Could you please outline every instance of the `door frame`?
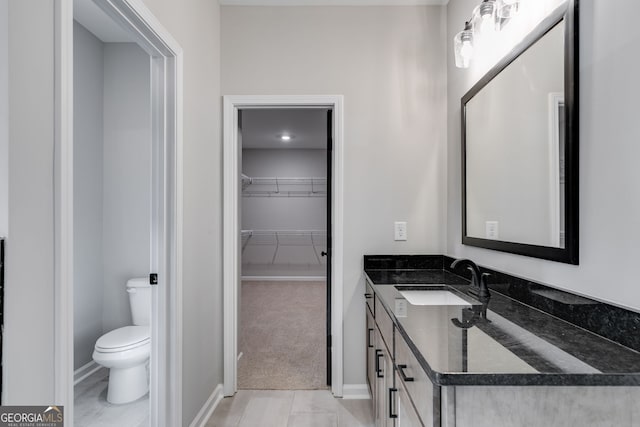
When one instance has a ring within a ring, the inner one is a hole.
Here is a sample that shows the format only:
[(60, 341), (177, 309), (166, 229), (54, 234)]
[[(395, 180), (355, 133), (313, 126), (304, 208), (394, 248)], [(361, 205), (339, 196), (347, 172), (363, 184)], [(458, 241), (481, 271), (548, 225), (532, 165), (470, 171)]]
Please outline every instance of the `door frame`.
[[(182, 229), (183, 217), (182, 208), (183, 156), (182, 152), (183, 98), (183, 53), (180, 46), (140, 0), (93, 0), (105, 13), (125, 30), (150, 57), (152, 144), (152, 238), (151, 267), (159, 276), (159, 285), (154, 288), (153, 297), (152, 330), (152, 362), (150, 366), (151, 387), (155, 390), (150, 399), (150, 425), (162, 427), (182, 424)], [(74, 341), (73, 314), (73, 196), (73, 0), (55, 0), (55, 124), (55, 270), (55, 375), (54, 396), (56, 404), (64, 405), (67, 422), (73, 422), (74, 386), (73, 345)]]
[(241, 228), (240, 213), (240, 153), (238, 141), (238, 110), (244, 108), (304, 108), (315, 107), (332, 109), (334, 113), (333, 142), (332, 206), (333, 216), (331, 233), (333, 237), (332, 254), (331, 306), (332, 314), (332, 381), (331, 390), (334, 396), (342, 398), (343, 392), (343, 241), (344, 207), (343, 198), (344, 164), (343, 95), (242, 95), (242, 96), (223, 96), (223, 302), (224, 336), (224, 396), (233, 396), (237, 390), (238, 324), (238, 292), (241, 274), (240, 232)]

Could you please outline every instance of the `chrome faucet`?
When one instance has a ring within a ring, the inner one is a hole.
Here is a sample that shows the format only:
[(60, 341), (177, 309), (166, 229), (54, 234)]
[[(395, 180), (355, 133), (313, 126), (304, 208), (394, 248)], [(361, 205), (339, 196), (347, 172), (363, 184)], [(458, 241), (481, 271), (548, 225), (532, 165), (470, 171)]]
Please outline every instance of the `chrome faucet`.
[(454, 269), (459, 265), (464, 264), (470, 270), (472, 275), (471, 286), (469, 293), (481, 299), (487, 299), (491, 296), (486, 282), (486, 278), (491, 275), (488, 273), (482, 273), (477, 265), (472, 261), (468, 259), (458, 259), (451, 264), (451, 268)]

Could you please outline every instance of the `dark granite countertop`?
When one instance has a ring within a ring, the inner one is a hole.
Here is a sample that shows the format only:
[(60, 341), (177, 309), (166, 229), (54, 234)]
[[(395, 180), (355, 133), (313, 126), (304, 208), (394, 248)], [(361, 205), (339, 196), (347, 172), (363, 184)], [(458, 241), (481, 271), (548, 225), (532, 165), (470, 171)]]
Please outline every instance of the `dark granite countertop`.
[[(365, 274), (375, 293), (397, 327), (398, 332), (406, 342), (434, 384), (441, 385), (559, 385), (567, 386), (640, 385), (640, 353), (636, 351), (504, 295), (494, 290), (488, 304), (484, 305), (467, 293), (469, 281), (428, 262), (401, 266), (418, 268), (392, 268), (381, 264), (368, 269), (365, 261)], [(470, 305), (412, 305), (401, 292), (409, 290), (421, 290), (425, 286), (451, 291)], [(402, 312), (402, 305), (406, 306), (406, 313)]]

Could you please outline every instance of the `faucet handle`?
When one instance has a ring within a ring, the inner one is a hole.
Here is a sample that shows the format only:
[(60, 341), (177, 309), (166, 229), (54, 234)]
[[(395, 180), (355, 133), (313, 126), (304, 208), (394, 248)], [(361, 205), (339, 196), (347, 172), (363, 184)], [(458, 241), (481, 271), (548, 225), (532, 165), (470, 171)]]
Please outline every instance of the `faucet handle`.
[(491, 276), (491, 274), (489, 273), (484, 272), (483, 274), (482, 272), (480, 279), (478, 296), (481, 298), (487, 298), (491, 295), (490, 294), (487, 282), (487, 278)]

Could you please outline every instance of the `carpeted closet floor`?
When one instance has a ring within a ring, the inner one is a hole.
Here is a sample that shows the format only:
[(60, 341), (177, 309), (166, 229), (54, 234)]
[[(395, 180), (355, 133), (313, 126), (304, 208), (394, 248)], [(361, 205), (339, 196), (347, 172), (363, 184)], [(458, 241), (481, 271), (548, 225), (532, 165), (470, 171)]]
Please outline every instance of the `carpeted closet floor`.
[(305, 390), (326, 388), (326, 282), (243, 281), (242, 285), (240, 305), (239, 350), (243, 354), (238, 363), (238, 388), (258, 390)]

